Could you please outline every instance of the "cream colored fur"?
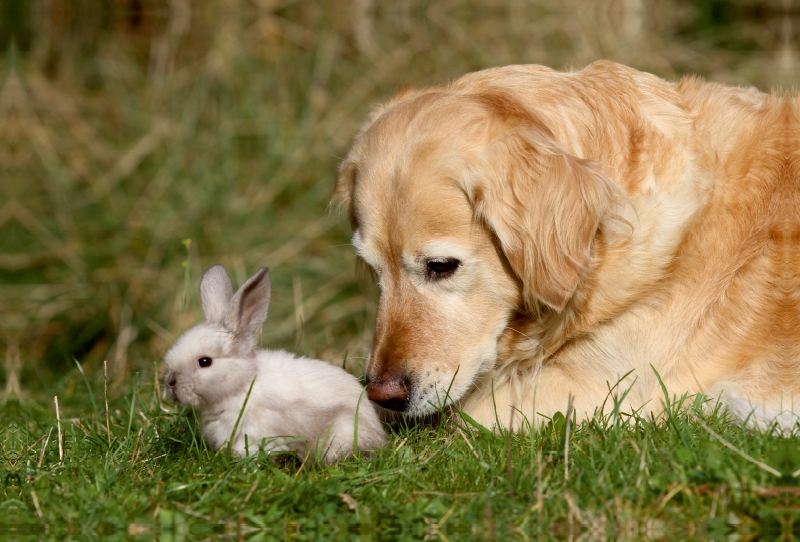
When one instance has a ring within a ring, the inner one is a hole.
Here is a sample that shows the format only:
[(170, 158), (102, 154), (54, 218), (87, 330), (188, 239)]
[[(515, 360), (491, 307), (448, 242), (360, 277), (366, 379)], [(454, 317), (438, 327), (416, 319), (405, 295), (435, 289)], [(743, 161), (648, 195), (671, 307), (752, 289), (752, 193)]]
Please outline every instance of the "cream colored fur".
[[(166, 355), (167, 374), (165, 378), (167, 398), (202, 408), (203, 430), (207, 444), (215, 450), (227, 446), (241, 411), (242, 415), (231, 448), (238, 455), (252, 454), (262, 447), (267, 451), (295, 450), (301, 458), (334, 462), (353, 453), (355, 438), (360, 451), (378, 450), (385, 442), (385, 434), (375, 409), (368, 399), (357, 379), (342, 369), (323, 361), (301, 357), (282, 351), (256, 349), (256, 337), (266, 318), (270, 295), (269, 269), (263, 268), (246, 282), (234, 296), (226, 270), (220, 265), (208, 269), (201, 282), (201, 296), (205, 322), (184, 333)], [(210, 358), (211, 364), (205, 368), (199, 364), (201, 358)]]
[[(561, 73), (541, 66), (510, 66), (468, 74), (447, 87), (404, 93), (376, 111), (360, 131), (341, 167), (334, 195), (349, 210), (356, 253), (375, 270), (381, 293), (374, 341), (367, 366), (368, 383), (393, 382), (407, 390), (406, 413), (424, 415), (445, 401), (454, 402), (484, 425), (519, 423), (525, 417), (564, 411), (570, 394), (581, 417), (612, 404), (608, 392), (622, 377), (616, 392), (630, 388), (624, 407), (659, 413), (664, 406), (656, 371), (671, 394), (706, 393), (723, 399), (739, 417), (762, 427), (776, 420), (788, 429), (795, 422), (800, 389), (800, 132), (797, 97), (724, 86), (689, 77), (675, 84), (612, 62), (598, 62), (578, 72)], [(432, 280), (427, 264), (447, 258), (461, 263), (449, 278)]]

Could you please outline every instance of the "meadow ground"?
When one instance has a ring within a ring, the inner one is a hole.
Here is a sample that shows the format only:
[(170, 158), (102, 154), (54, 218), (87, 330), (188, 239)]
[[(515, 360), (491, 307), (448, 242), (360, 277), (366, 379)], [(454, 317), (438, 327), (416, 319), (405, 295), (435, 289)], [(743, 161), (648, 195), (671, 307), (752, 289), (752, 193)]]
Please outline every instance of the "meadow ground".
[(223, 262), (238, 284), (262, 264), (272, 267), (273, 302), (261, 343), (338, 363), (359, 375), (371, 337), (376, 292), (356, 275), (347, 222), (328, 206), (337, 164), (370, 106), (404, 87), (443, 84), (468, 71), (512, 63), (539, 63), (566, 70), (605, 57), (672, 79), (691, 72), (730, 84), (790, 87), (800, 74), (793, 10), (776, 5), (714, 0), (661, 4), (644, 0), (563, 1), (516, 0), (508, 2), (400, 1), (387, 6), (368, 0), (303, 1), (220, 0), (203, 4), (189, 0), (32, 0), (2, 3), (0, 116), (0, 340), (5, 348), (0, 425), (0, 534), (18, 539), (142, 538), (163, 540), (296, 538), (433, 539), (569, 538), (574, 539), (793, 539), (800, 535), (800, 456), (797, 439), (742, 431), (721, 413), (703, 411), (697, 398), (678, 399), (661, 420), (619, 414), (575, 425), (561, 416), (539, 431), (514, 434), (486, 432), (455, 411), (416, 423), (398, 421), (390, 429), (390, 444), (376, 456), (349, 459), (334, 467), (302, 465), (294, 456), (235, 458), (205, 449), (192, 413), (162, 402), (157, 391), (165, 352), (176, 336), (198, 320), (197, 281), (206, 266)]

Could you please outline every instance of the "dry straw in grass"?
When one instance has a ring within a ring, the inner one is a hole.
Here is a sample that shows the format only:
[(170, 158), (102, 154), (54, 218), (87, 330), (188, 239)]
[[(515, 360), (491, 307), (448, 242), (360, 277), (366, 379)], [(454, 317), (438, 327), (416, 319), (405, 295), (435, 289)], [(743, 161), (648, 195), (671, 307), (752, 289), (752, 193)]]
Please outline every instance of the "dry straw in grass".
[(63, 461), (63, 455), (64, 457), (63, 448), (63, 440), (61, 424), (59, 405), (57, 396), (55, 396), (54, 399), (57, 421), (58, 438), (59, 454), (59, 461)]

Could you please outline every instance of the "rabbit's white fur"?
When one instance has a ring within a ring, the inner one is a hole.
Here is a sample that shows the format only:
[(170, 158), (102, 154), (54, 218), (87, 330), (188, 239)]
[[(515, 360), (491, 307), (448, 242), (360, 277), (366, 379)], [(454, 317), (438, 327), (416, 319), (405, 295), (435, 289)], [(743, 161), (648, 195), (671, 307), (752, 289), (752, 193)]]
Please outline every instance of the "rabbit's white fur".
[[(256, 452), (261, 445), (267, 451), (296, 450), (301, 457), (333, 462), (353, 453), (356, 421), (358, 422), (357, 448), (363, 451), (379, 449), (386, 442), (385, 434), (376, 411), (357, 379), (342, 369), (323, 361), (296, 356), (284, 351), (256, 350), (256, 336), (266, 318), (270, 295), (269, 268), (262, 268), (234, 294), (225, 268), (217, 264), (203, 275), (200, 289), (205, 321), (182, 335), (166, 355), (166, 394), (168, 398), (202, 409), (204, 435), (208, 445), (217, 450), (228, 442), (252, 382), (252, 389), (232, 444), (232, 450), (241, 455)], [(211, 366), (200, 367), (200, 358), (211, 358)]]

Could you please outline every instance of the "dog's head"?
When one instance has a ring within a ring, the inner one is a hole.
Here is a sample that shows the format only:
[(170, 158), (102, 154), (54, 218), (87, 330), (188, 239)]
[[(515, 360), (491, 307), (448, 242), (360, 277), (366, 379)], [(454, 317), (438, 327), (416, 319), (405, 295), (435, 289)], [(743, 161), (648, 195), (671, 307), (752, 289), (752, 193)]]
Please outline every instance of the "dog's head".
[(590, 259), (591, 248), (601, 220), (609, 208), (613, 192), (612, 183), (589, 164), (561, 150), (550, 131), (535, 114), (502, 90), (485, 90), (474, 94), (452, 90), (434, 90), (404, 95), (375, 113), (359, 134), (340, 168), (334, 196), (347, 207), (354, 231), (353, 242), (357, 255), (375, 270), (380, 293), (375, 335), (366, 370), (369, 398), (384, 406), (416, 415), (431, 413), (437, 405), (457, 401), (469, 391), (476, 377), (497, 365), (498, 341), (514, 315), (565, 310), (579, 285)]

